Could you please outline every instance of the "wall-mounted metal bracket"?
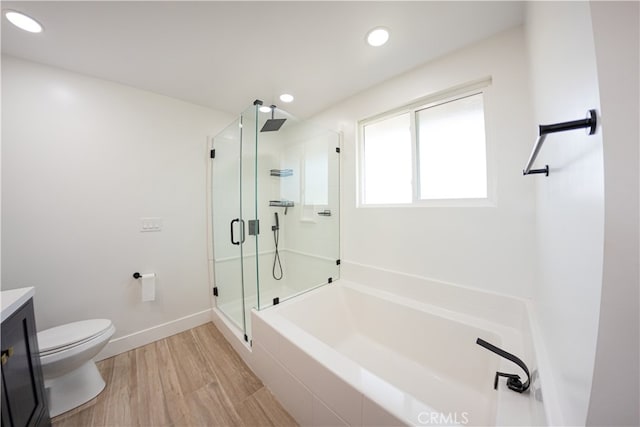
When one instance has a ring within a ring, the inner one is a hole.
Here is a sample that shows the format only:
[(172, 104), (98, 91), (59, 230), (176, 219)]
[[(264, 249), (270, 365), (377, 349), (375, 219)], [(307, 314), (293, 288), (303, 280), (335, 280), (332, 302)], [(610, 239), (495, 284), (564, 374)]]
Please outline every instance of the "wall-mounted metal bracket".
[(259, 220), (248, 220), (249, 234), (249, 235), (254, 236), (255, 236), (259, 235), (260, 229), (259, 224)]

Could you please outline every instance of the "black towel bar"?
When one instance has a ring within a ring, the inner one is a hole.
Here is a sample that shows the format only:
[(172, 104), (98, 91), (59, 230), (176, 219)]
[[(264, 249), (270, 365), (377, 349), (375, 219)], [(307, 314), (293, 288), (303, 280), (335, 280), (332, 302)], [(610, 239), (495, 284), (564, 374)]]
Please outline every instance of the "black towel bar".
[(597, 114), (595, 109), (588, 110), (588, 117), (584, 119), (547, 125), (539, 125), (539, 136), (533, 148), (526, 166), (523, 171), (523, 175), (540, 174), (544, 173), (547, 177), (549, 174), (549, 168), (547, 164), (544, 169), (531, 169), (544, 142), (548, 134), (557, 132), (561, 132), (583, 128), (589, 128), (588, 134), (592, 135), (596, 132), (597, 124)]

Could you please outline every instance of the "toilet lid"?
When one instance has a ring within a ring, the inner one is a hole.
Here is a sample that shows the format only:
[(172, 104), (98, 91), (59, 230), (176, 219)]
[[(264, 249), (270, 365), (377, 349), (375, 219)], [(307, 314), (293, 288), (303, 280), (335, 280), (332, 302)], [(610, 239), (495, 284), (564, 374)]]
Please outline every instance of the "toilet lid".
[(37, 334), (39, 350), (40, 353), (48, 352), (82, 342), (101, 334), (111, 326), (111, 321), (107, 319), (89, 319), (91, 320), (78, 321), (44, 330)]

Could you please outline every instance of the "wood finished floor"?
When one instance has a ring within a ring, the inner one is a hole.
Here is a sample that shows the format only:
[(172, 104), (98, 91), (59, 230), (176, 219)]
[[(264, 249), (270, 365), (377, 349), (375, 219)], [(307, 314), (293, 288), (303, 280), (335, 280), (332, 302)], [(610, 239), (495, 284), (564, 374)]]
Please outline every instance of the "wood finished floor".
[(54, 427), (129, 426), (297, 426), (295, 420), (288, 414), (235, 352), (212, 322), (96, 363), (106, 382), (106, 387), (100, 395), (80, 407), (54, 418), (52, 422)]

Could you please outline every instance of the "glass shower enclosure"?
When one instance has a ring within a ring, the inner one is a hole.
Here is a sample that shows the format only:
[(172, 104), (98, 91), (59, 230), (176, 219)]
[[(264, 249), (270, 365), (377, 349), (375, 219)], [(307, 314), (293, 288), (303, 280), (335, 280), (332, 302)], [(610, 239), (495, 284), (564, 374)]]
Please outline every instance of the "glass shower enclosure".
[(213, 281), (217, 307), (242, 333), (247, 342), (251, 336), (250, 314), (252, 309), (262, 310), (287, 299), (336, 280), (339, 276), (339, 134), (298, 119), (274, 106), (266, 107), (257, 101), (213, 139), (211, 166), (211, 201)]

